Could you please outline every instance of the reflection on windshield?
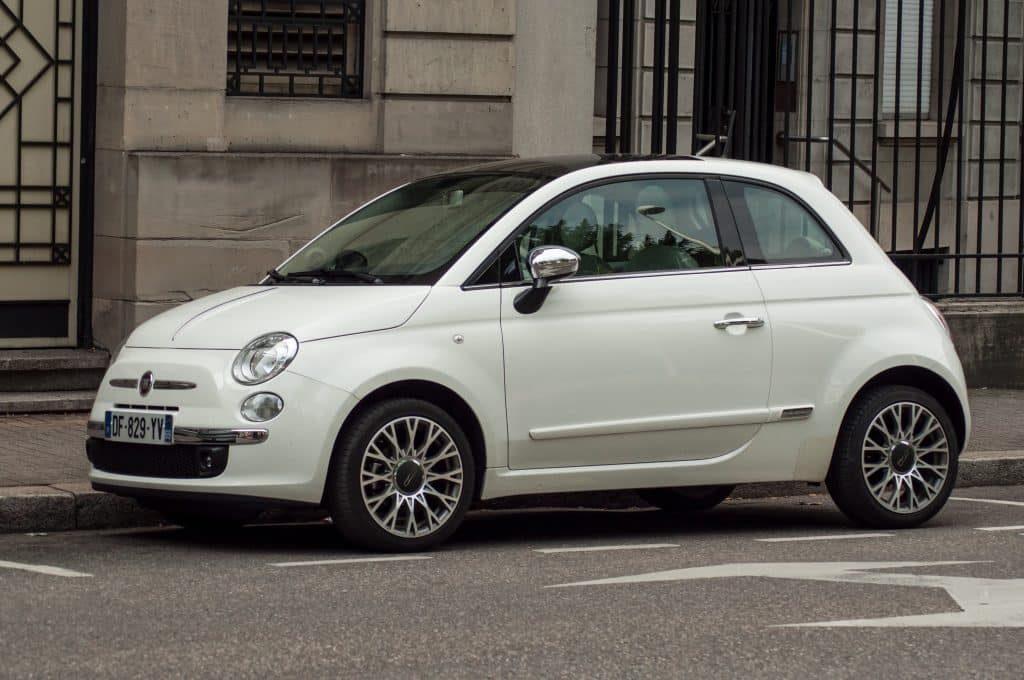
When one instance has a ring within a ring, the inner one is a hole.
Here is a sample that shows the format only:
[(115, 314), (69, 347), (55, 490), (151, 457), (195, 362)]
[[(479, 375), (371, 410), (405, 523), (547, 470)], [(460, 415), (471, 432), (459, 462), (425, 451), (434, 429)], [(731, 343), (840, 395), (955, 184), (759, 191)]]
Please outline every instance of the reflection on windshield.
[[(382, 197), (350, 216), (310, 243), (278, 271), (280, 275), (317, 272), (325, 273), (324, 281), (343, 283), (360, 282), (360, 276), (330, 276), (331, 272), (357, 273), (378, 279), (383, 283), (434, 283), (462, 251), (509, 209), (545, 182), (546, 178), (522, 175), (476, 173), (444, 175), (415, 182)], [(294, 277), (286, 280), (298, 283), (311, 281), (310, 277)]]

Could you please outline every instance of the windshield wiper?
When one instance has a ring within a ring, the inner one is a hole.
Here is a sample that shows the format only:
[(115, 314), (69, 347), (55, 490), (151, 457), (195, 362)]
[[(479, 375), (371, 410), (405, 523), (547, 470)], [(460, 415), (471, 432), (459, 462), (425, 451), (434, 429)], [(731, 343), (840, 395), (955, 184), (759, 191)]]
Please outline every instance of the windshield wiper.
[(348, 278), (380, 286), (384, 282), (378, 277), (366, 273), (343, 269), (327, 270), (322, 269), (318, 270), (291, 272), (284, 274), (273, 268), (266, 273), (274, 282), (281, 282), (290, 280), (309, 279), (313, 282)]

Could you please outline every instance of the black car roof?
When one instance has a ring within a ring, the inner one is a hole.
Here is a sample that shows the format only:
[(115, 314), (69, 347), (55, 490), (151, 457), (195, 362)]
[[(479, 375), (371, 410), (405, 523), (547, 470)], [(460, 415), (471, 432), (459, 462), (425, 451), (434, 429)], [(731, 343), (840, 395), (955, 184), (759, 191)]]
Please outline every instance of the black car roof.
[(695, 156), (620, 154), (581, 154), (505, 160), (490, 162), (452, 170), (451, 173), (493, 172), (528, 175), (551, 180), (574, 171), (597, 166), (618, 163), (657, 160), (703, 160)]

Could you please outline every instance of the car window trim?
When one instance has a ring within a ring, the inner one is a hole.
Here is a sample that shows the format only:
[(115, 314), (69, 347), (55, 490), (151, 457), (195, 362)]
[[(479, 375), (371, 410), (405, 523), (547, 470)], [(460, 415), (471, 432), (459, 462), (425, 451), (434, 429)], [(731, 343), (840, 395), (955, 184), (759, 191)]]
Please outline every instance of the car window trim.
[(806, 211), (808, 215), (812, 218), (829, 238), (839, 251), (839, 257), (825, 260), (801, 260), (754, 263), (750, 263), (751, 269), (778, 268), (805, 266), (851, 264), (852, 260), (847, 249), (842, 242), (828, 226), (817, 211), (799, 196), (787, 188), (769, 181), (730, 174), (719, 174), (718, 176), (738, 234), (746, 255), (747, 251), (746, 244), (743, 240), (743, 231), (740, 227), (740, 221), (735, 214), (736, 209), (725, 186), (726, 181), (759, 186), (779, 193), (789, 198)]
[[(712, 215), (720, 245), (724, 247), (727, 237), (742, 245), (735, 223), (729, 214), (728, 219), (720, 220), (720, 210), (712, 196), (712, 188), (708, 182), (719, 175), (703, 172), (655, 172), (649, 173), (619, 175), (594, 180), (579, 184), (566, 190), (548, 201), (526, 218), (495, 248), (482, 261), (461, 286), (462, 290), (476, 290), (501, 287), (517, 287), (531, 284), (526, 281), (521, 282), (475, 283), (490, 267), (496, 258), (512, 245), (521, 232), (535, 219), (561, 201), (583, 191), (601, 186), (623, 182), (650, 179), (680, 179), (699, 180), (703, 182), (711, 208)], [(610, 279), (635, 278), (639, 275), (670, 275), (682, 273), (697, 273), (727, 270), (747, 270), (746, 257), (744, 254), (744, 263), (723, 267), (682, 270), (667, 270), (579, 276), (575, 276), (562, 280), (588, 281), (599, 279)]]

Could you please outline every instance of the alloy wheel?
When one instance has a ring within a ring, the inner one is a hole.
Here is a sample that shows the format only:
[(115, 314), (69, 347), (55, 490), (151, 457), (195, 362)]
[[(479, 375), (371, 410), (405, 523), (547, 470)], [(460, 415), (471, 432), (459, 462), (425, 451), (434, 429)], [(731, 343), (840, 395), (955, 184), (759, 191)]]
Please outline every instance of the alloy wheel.
[(376, 523), (391, 534), (404, 538), (417, 538), (431, 534), (445, 525), (459, 504), (463, 491), (464, 474), (459, 449), (450, 433), (437, 422), (423, 416), (409, 416), (392, 420), (381, 427), (371, 438), (363, 453), (360, 469), (360, 486), (364, 505)]
[(925, 406), (914, 402), (902, 401), (888, 406), (875, 416), (868, 428), (862, 446), (862, 473), (868, 488), (875, 500), (888, 510), (902, 514), (914, 513), (926, 508), (940, 495), (949, 473), (950, 453), (946, 434), (939, 419)]

